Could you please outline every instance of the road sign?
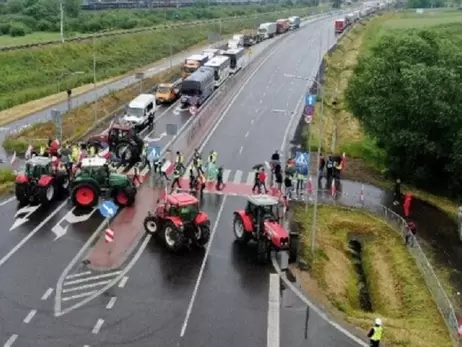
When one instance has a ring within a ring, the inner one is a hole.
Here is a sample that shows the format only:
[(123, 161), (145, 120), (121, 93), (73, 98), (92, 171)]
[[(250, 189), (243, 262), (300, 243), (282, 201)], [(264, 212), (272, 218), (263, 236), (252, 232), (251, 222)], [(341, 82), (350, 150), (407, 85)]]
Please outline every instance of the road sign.
[(99, 210), (102, 216), (106, 218), (110, 218), (114, 217), (118, 209), (118, 207), (113, 201), (107, 200), (105, 201), (103, 201), (99, 207)]
[(316, 104), (316, 97), (317, 99), (316, 95), (310, 94), (307, 93), (305, 97), (305, 105), (312, 105)]
[(304, 118), (306, 123), (309, 124), (311, 123), (312, 119), (312, 115), (305, 115), (305, 116)]
[(310, 160), (310, 153), (306, 152), (296, 152), (295, 158), (295, 162), (296, 172), (303, 175), (307, 176), (309, 172)]
[(105, 230), (105, 242), (108, 243), (112, 242), (114, 239), (114, 232), (113, 230), (108, 228), (108, 229)]
[(161, 147), (159, 146), (155, 146), (149, 145), (148, 150), (147, 149), (148, 154), (147, 156), (148, 160), (152, 162), (160, 158), (161, 151)]
[(198, 110), (196, 106), (192, 105), (194, 106), (190, 106), (189, 108), (189, 112), (193, 115), (196, 115)]

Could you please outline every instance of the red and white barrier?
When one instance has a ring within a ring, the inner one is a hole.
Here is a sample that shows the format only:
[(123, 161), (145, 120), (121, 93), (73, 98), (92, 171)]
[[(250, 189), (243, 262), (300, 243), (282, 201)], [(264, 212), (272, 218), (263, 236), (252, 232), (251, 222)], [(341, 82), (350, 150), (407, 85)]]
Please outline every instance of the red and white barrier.
[(114, 232), (113, 230), (108, 228), (108, 229), (105, 230), (105, 243), (110, 243), (114, 241)]
[(310, 175), (308, 179), (307, 186), (307, 191), (309, 195), (310, 193), (310, 196), (313, 192), (312, 176)]

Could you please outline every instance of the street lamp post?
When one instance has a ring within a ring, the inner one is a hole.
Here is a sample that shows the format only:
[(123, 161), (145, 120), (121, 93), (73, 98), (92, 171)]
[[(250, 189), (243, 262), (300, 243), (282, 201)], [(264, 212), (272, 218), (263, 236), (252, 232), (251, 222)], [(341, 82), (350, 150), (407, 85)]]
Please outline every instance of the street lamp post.
[[(59, 76), (57, 80), (58, 89), (58, 93), (61, 92), (61, 82), (62, 78), (63, 78), (70, 75), (80, 75), (85, 73), (81, 71), (71, 72), (73, 71), (66, 71)], [(67, 91), (67, 111), (69, 112), (71, 108), (71, 101), (72, 91), (73, 90), (69, 89)]]

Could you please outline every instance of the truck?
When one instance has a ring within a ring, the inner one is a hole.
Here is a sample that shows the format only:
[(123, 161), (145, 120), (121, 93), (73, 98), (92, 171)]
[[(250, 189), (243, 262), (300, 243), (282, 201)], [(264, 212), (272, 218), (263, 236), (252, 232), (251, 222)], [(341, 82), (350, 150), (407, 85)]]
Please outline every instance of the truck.
[(273, 37), (275, 36), (277, 31), (277, 27), (275, 22), (267, 22), (260, 24), (260, 25), (258, 29), (258, 33), (262, 40), (268, 39)]
[(288, 18), (289, 22), (289, 26), (291, 30), (292, 30), (296, 29), (300, 27), (301, 21), (300, 17), (296, 16), (293, 16)]
[(337, 34), (341, 34), (346, 29), (347, 23), (345, 19), (339, 19), (335, 21), (335, 33)]
[(201, 67), (183, 81), (180, 89), (181, 97), (180, 101), (183, 109), (192, 106), (200, 107), (213, 92), (215, 87), (215, 73), (213, 68), (207, 67), (203, 66), (205, 67)]
[(258, 31), (255, 29), (248, 29), (250, 30), (246, 30), (242, 31), (243, 37), (243, 46), (245, 47), (249, 47), (261, 42), (261, 38), (258, 34)]
[(289, 29), (289, 20), (287, 19), (279, 19), (276, 21), (277, 33), (278, 34), (282, 34), (286, 33)]
[(185, 59), (185, 62), (183, 68), (182, 78), (185, 79), (188, 77), (206, 63), (209, 59), (209, 55), (203, 54), (195, 54)]

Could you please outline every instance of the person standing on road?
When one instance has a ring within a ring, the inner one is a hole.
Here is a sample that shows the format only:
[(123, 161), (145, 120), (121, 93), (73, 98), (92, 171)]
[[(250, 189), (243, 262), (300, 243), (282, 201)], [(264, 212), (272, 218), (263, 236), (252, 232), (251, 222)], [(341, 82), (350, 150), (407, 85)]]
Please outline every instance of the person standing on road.
[(252, 192), (255, 193), (255, 191), (259, 189), (259, 171), (257, 167), (254, 171), (254, 185), (252, 189)]
[(180, 189), (182, 189), (180, 182), (181, 172), (181, 171), (177, 166), (174, 170), (173, 176), (173, 180), (171, 186), (171, 188), (172, 192), (173, 192), (176, 186)]
[(319, 164), (318, 181), (318, 185), (322, 190), (322, 179), (324, 175), (324, 171), (326, 166), (326, 162), (325, 158), (322, 153), (320, 153)]
[(328, 156), (328, 158), (326, 162), (326, 190), (329, 186), (330, 187), (332, 180), (333, 176), (334, 164), (332, 156)]
[(376, 318), (374, 324), (374, 325), (370, 330), (367, 336), (370, 340), (370, 347), (379, 347), (382, 336), (383, 331), (382, 326), (382, 322), (380, 318)]
[(261, 188), (263, 187), (265, 191), (266, 195), (268, 192), (266, 185), (266, 174), (264, 168), (261, 168), (261, 170), (258, 176), (259, 184), (259, 193), (261, 193)]

